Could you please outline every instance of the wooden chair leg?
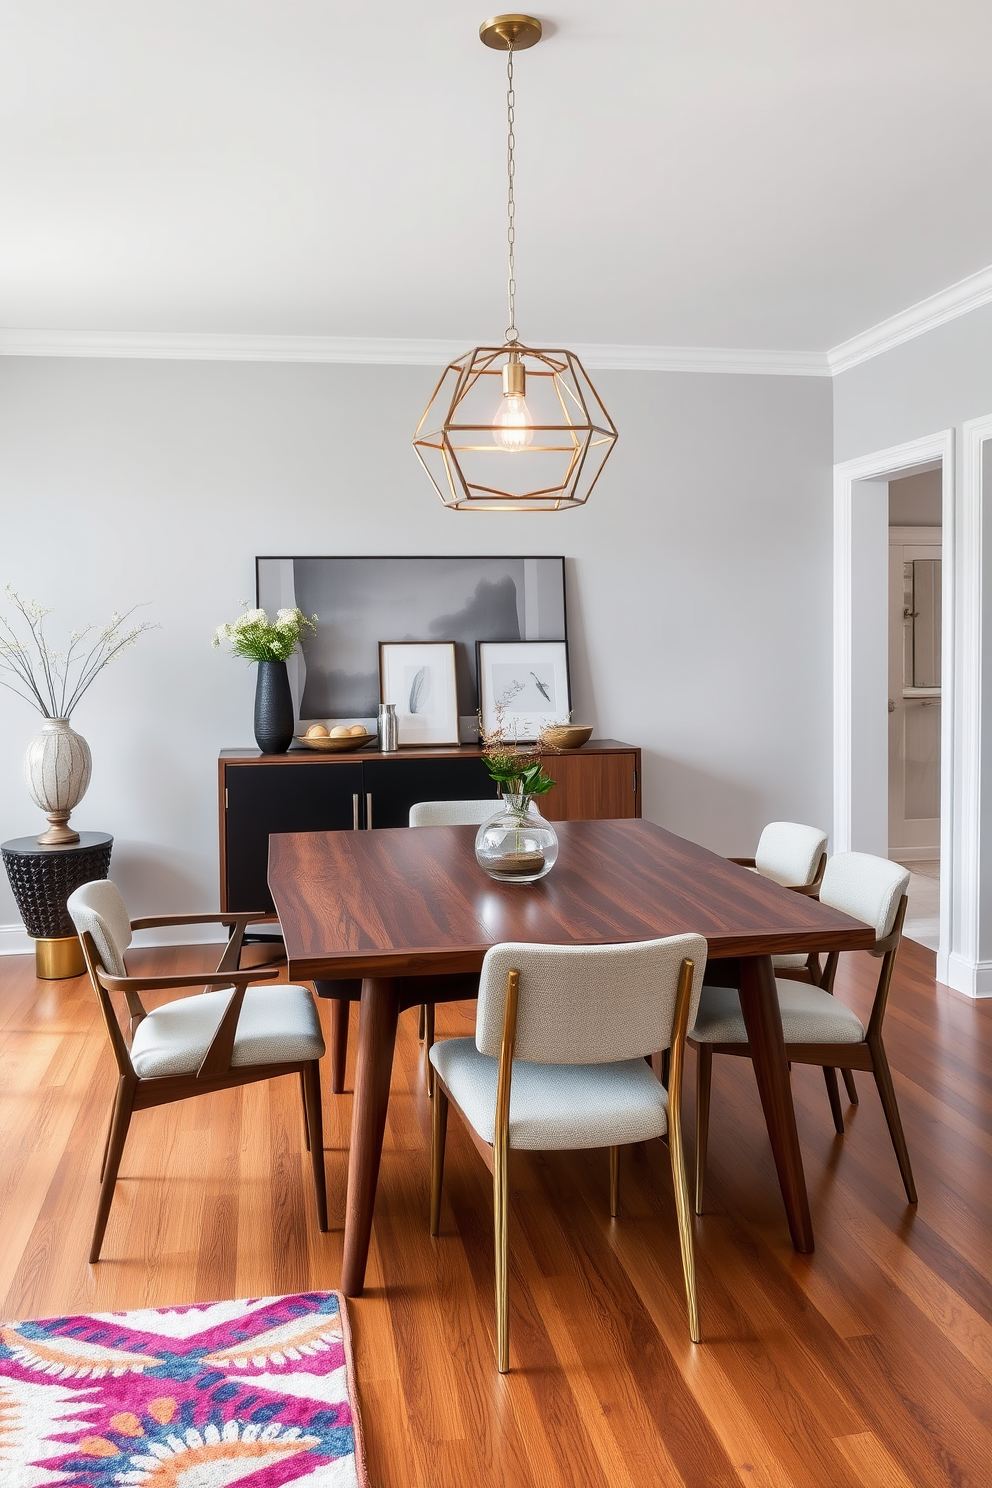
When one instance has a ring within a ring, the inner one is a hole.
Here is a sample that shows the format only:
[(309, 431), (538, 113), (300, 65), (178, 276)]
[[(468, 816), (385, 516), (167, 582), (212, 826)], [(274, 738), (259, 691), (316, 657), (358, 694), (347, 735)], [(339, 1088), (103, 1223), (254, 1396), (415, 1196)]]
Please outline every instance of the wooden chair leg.
[(435, 1077), (432, 1101), (431, 1180), (430, 1215), (430, 1235), (437, 1237), (440, 1231), (440, 1216), (448, 1109), (448, 1098)]
[(838, 1085), (836, 1068), (823, 1066), (822, 1069), (835, 1128), (838, 1135), (843, 1135), (845, 1130)]
[(508, 1152), (506, 1146), (497, 1142), (493, 1150), (493, 1197), (494, 1219), (496, 1332), (497, 1370), (502, 1374), (509, 1373), (509, 1310), (508, 1287)]
[(115, 1094), (108, 1125), (99, 1176), (99, 1180), (102, 1184), (105, 1175), (107, 1160), (120, 1091), (120, 1081)]
[(433, 1066), (430, 1061), (429, 1054), (435, 1040), (435, 1004), (422, 1004), (421, 1011), (423, 1030), (422, 1036), (425, 1059), (425, 1075), (428, 1094), (433, 1096), (434, 1082), (435, 1078)]
[(419, 1008), (418, 1027), (418, 1041), (423, 1042), (425, 1033), (427, 1004), (421, 1004)]
[(842, 1074), (849, 1099), (851, 1103), (855, 1105), (859, 1104), (859, 1099), (854, 1077), (854, 1072), (849, 1069), (842, 1069)]
[(617, 1218), (619, 1213), (619, 1148), (612, 1145), (609, 1149), (610, 1206), (610, 1214), (612, 1218)]
[(912, 1204), (918, 1203), (917, 1192), (909, 1155), (887, 1059), (880, 1039), (869, 1043), (873, 1067), (873, 1073), (902, 1177), (908, 1201)]
[(121, 1077), (115, 1101), (111, 1127), (103, 1169), (101, 1190), (88, 1261), (93, 1265), (99, 1260), (120, 1164), (132, 1114), (136, 1084)]
[(311, 1143), (308, 1111), (307, 1106), (307, 1094), (305, 1077), (302, 1068), (299, 1075), (303, 1110), (305, 1143), (307, 1152), (311, 1151)]
[(321, 1232), (328, 1231), (325, 1162), (324, 1155), (319, 1060), (308, 1061), (301, 1073), (303, 1082), (306, 1117), (310, 1138), (310, 1149), (315, 1191), (318, 1225)]
[(703, 1043), (697, 1047), (696, 1124), (695, 1189), (695, 1211), (697, 1215), (703, 1214), (705, 1182), (707, 1159), (713, 1055), (711, 1047)]
[(345, 1085), (345, 1072), (347, 1056), (349, 1031), (350, 1001), (335, 998), (331, 1003), (331, 1026), (330, 1055), (332, 1092), (336, 1094), (343, 1092)]

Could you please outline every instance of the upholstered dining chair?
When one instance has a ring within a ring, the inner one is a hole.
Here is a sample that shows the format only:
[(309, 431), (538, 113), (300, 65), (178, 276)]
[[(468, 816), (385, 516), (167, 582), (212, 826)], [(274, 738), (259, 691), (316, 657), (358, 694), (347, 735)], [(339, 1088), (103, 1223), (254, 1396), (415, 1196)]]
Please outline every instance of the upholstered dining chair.
[[(432, 801), (419, 802), (411, 806), (409, 814), (409, 827), (456, 825), (480, 825), (487, 820), (499, 809), (500, 803), (497, 798)], [(434, 1041), (435, 1019), (435, 1008), (433, 1002), (420, 1005), (418, 1035), (428, 1055)], [(428, 1061), (427, 1070), (428, 1092), (433, 1091), (433, 1067)], [(474, 996), (475, 991), (470, 989), (465, 992), (466, 998)]]
[[(707, 950), (703, 936), (682, 935), (648, 942), (590, 947), (510, 943), (494, 946), (486, 954), (480, 976), (475, 1038), (450, 1039), (434, 1045), (429, 1054), (435, 1070), (432, 1116), (430, 1232), (438, 1236), (448, 1107), (453, 1103), (493, 1176), (497, 1369), (509, 1371), (508, 1244), (508, 1150), (566, 1150), (606, 1147), (610, 1154), (610, 1212), (615, 1218), (619, 1208), (619, 1147), (668, 1135), (691, 1339), (700, 1340), (691, 1217), (682, 1145), (681, 1096), (685, 1037), (698, 1007)], [(664, 1050), (671, 1050), (668, 1091), (644, 1060)]]
[[(85, 883), (68, 898), (67, 907), (81, 940), (89, 976), (103, 1013), (118, 1068), (118, 1081), (101, 1168), (101, 1190), (89, 1257), (91, 1264), (99, 1259), (132, 1113), (196, 1095), (290, 1074), (299, 1075), (303, 1094), (306, 1141), (311, 1154), (319, 1228), (327, 1231), (327, 1218), (319, 1064), (325, 1050), (316, 1007), (309, 989), (296, 985), (253, 986), (277, 976), (277, 968), (238, 969), (246, 927), (261, 915), (176, 915), (130, 919), (122, 895), (109, 879)], [(220, 922), (234, 927), (215, 974), (128, 976), (124, 956), (135, 930), (160, 926)], [(146, 1010), (139, 994), (194, 987), (209, 989)], [(112, 997), (122, 992), (127, 1007), (127, 1034), (122, 1027)]]
[[(776, 977), (787, 1058), (791, 1064), (819, 1065), (823, 1071), (836, 1131), (843, 1135), (844, 1126), (836, 1074), (837, 1067), (873, 1073), (909, 1203), (918, 1202), (915, 1182), (882, 1037), (882, 1026), (906, 910), (909, 872), (898, 864), (867, 854), (851, 852), (833, 856), (825, 867), (819, 901), (874, 926), (876, 939), (870, 954), (882, 960), (867, 1028), (853, 1011), (832, 995), (839, 955), (829, 952), (819, 985), (810, 986)], [(715, 1053), (749, 1057), (748, 1038), (736, 988), (705, 986), (689, 1041), (697, 1052), (696, 1177), (696, 1213), (703, 1212), (713, 1057)]]
[[(753, 858), (733, 857), (728, 859), (797, 892), (814, 897), (818, 894), (826, 863), (827, 833), (816, 827), (790, 822), (771, 822), (763, 829)], [(817, 982), (820, 974), (819, 958), (800, 954), (782, 954), (772, 958), (776, 972), (798, 980)]]

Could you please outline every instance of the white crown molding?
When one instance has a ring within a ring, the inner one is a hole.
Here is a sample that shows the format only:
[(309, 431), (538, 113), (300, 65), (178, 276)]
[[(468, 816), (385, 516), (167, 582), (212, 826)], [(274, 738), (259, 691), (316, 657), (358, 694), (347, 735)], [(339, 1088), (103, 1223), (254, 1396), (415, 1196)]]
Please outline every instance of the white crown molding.
[[(395, 365), (419, 365), (439, 368), (465, 352), (472, 341), (296, 336), (32, 330), (0, 329), (0, 356), (62, 357)], [(573, 348), (586, 366), (596, 370), (635, 370), (747, 375), (830, 376), (825, 354), (785, 351), (714, 348), (581, 344)]]
[(992, 266), (990, 266), (915, 304), (829, 350), (827, 360), (832, 375), (836, 375), (921, 335), (953, 319), (964, 315), (992, 301)]

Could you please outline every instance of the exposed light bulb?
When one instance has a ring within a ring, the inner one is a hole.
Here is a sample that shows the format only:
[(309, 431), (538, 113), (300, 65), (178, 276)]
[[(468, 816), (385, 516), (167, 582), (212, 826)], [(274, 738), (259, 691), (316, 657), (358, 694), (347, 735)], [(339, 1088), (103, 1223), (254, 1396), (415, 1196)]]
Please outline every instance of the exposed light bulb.
[(520, 450), (531, 444), (533, 437), (533, 421), (523, 395), (510, 393), (503, 396), (496, 416), (493, 422), (493, 440), (501, 449), (512, 452)]

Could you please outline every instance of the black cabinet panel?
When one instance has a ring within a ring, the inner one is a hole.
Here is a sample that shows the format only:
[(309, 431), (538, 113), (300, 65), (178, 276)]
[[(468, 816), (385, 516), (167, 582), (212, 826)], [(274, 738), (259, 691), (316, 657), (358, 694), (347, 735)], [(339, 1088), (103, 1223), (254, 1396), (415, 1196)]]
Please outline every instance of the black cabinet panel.
[(497, 799), (496, 787), (479, 757), (460, 758), (394, 757), (387, 759), (370, 759), (363, 762), (365, 794), (370, 797), (371, 823), (365, 817), (365, 824), (377, 828), (408, 826), (410, 806), (421, 801)]
[(359, 762), (328, 765), (315, 759), (313, 765), (300, 763), (229, 768), (225, 771), (227, 796), (226, 828), (227, 910), (273, 911), (273, 902), (267, 886), (268, 836), (274, 832), (309, 832), (351, 829), (354, 823), (354, 798), (363, 803), (363, 765)]

